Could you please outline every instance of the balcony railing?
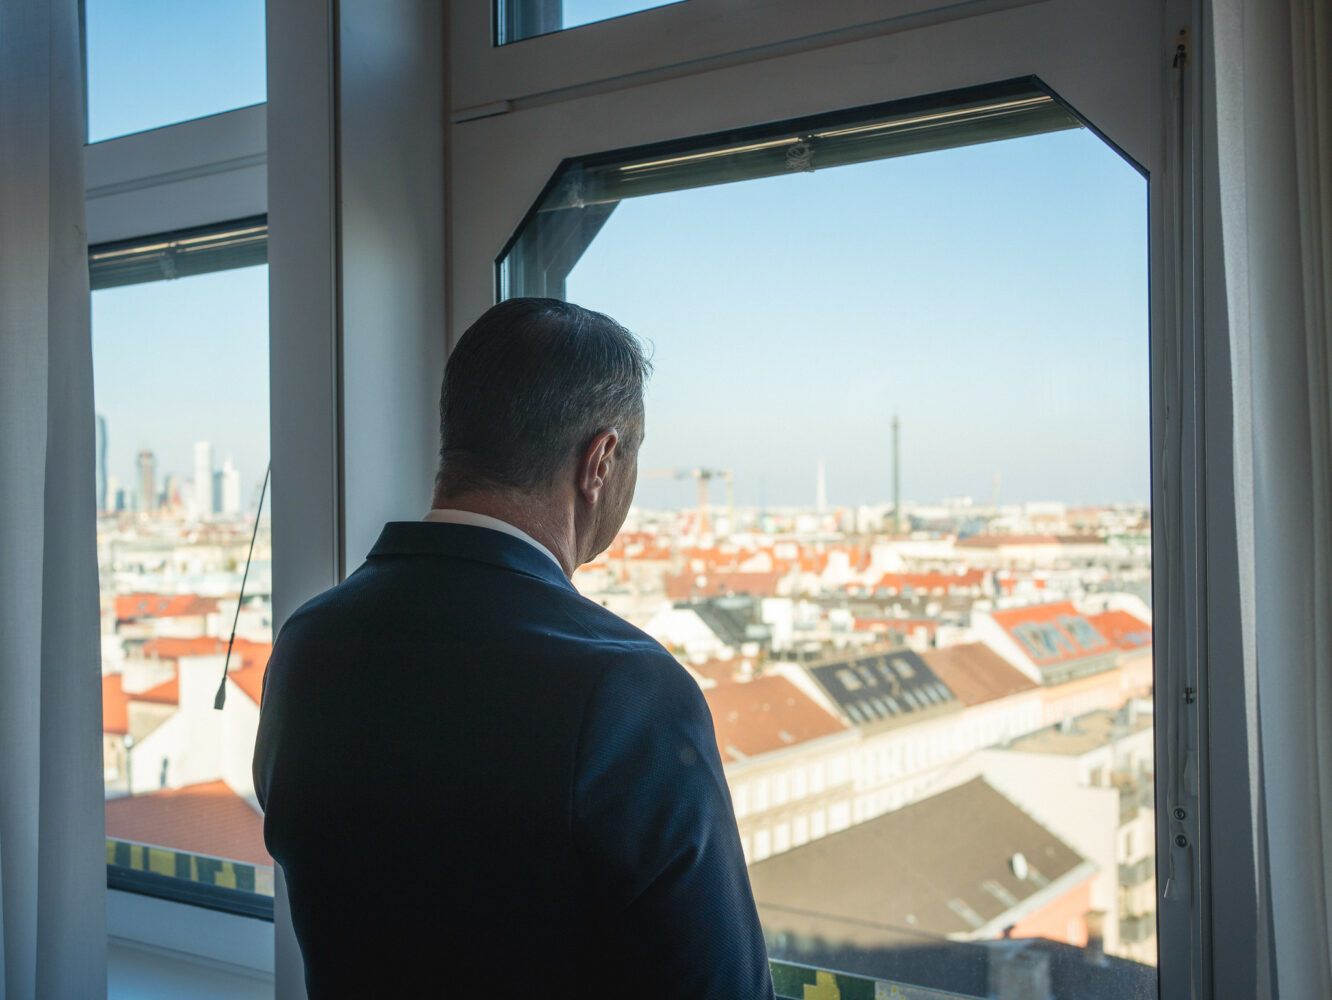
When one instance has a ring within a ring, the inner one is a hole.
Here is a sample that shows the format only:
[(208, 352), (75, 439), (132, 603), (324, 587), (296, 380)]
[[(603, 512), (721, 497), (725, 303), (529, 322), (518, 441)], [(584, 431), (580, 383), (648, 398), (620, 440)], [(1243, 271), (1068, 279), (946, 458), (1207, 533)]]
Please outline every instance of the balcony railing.
[(812, 1000), (837, 997), (841, 1000), (874, 1000), (879, 997), (890, 997), (894, 1000), (981, 1000), (969, 995), (932, 989), (894, 981), (880, 980), (772, 959), (770, 966), (775, 992), (779, 1000)]
[(1119, 885), (1124, 888), (1133, 888), (1145, 884), (1153, 878), (1155, 873), (1154, 857), (1149, 856), (1132, 863), (1119, 865)]
[(274, 905), (274, 868), (162, 847), (106, 838), (107, 888), (157, 896), (227, 912), (272, 920)]
[(1145, 942), (1156, 934), (1156, 917), (1154, 913), (1123, 917), (1119, 921), (1121, 942), (1133, 944)]

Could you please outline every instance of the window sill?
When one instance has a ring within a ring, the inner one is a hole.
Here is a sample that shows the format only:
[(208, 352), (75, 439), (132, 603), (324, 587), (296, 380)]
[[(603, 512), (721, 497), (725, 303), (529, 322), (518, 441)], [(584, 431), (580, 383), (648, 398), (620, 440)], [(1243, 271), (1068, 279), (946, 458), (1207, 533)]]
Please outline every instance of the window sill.
[(271, 1000), (273, 993), (273, 923), (219, 912), (127, 892), (109, 890), (107, 895), (108, 939), (108, 1000), (150, 1000), (188, 996), (196, 1000)]

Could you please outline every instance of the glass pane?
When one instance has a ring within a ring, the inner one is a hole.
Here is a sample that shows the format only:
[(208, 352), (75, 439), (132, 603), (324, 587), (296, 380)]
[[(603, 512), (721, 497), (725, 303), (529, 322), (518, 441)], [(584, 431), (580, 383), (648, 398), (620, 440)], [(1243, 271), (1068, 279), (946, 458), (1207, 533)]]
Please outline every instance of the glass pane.
[(88, 115), (88, 142), (95, 142), (259, 103), (266, 101), (265, 4), (263, 0), (211, 0), (207, 3), (175, 3), (164, 0), (85, 0)]
[(613, 18), (657, 7), (667, 6), (684, 0), (495, 0), (497, 43), (503, 44)]
[(499, 264), (503, 294), (554, 294), (609, 313), (652, 342), (655, 353), (636, 503), (613, 547), (574, 576), (579, 589), (654, 635), (695, 675), (709, 702), (771, 955), (783, 972), (808, 966), (972, 997), (1155, 997), (1155, 961), (1147, 214), (1146, 180), (1037, 86), (1018, 84), (571, 162), (556, 177)]
[[(98, 550), (101, 594), (103, 725), (108, 865), (113, 879), (130, 871), (179, 881), (183, 892), (207, 886), (271, 898), (273, 876), (250, 774), (262, 679), (271, 647), (271, 548), (267, 496), (256, 524), (268, 461), (268, 366), (267, 265), (97, 290), (92, 299), (97, 445)], [(213, 701), (225, 674), (225, 707), (216, 711)]]

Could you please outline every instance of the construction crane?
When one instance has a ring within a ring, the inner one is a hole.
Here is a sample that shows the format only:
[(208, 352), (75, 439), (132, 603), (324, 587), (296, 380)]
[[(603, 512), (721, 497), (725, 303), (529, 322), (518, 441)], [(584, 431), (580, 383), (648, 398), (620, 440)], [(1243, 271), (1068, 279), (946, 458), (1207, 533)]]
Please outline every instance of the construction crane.
[(726, 486), (729, 531), (734, 532), (735, 528), (733, 478), (731, 471), (698, 467), (696, 468), (660, 468), (640, 470), (639, 478), (674, 479), (694, 478), (698, 485), (698, 533), (700, 537), (709, 533), (710, 525), (708, 510), (709, 506), (709, 483), (713, 478), (721, 479)]

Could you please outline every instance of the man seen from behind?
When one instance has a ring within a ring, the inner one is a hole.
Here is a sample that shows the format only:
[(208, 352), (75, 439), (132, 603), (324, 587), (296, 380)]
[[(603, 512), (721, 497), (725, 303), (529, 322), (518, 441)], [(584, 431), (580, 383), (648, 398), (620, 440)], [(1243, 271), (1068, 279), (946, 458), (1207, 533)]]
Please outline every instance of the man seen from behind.
[(488, 310), (460, 339), (446, 367), (440, 407), (441, 458), (432, 508), (422, 521), (389, 523), (359, 570), (295, 612), (280, 631), (267, 672), (254, 763), (255, 788), (265, 812), (265, 844), (284, 872), (310, 998), (379, 996), (771, 998), (765, 949), (706, 702), (692, 678), (656, 641), (575, 591), (569, 576), (612, 543), (632, 500), (644, 427), (643, 389), (650, 366), (635, 338), (610, 318), (555, 299), (513, 299)]

